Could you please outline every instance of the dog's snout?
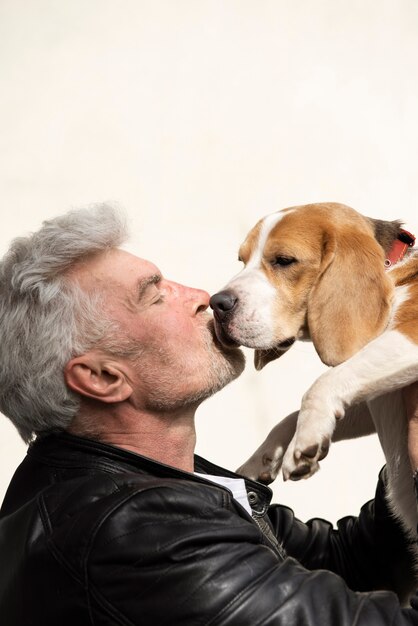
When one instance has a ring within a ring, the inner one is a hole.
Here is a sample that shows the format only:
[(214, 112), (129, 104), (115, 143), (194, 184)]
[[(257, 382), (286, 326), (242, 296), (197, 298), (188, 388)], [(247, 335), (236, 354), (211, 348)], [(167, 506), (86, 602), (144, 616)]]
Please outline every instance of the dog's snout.
[(210, 299), (210, 305), (217, 317), (221, 320), (227, 316), (234, 308), (238, 300), (237, 296), (233, 292), (229, 291), (222, 291), (213, 295)]

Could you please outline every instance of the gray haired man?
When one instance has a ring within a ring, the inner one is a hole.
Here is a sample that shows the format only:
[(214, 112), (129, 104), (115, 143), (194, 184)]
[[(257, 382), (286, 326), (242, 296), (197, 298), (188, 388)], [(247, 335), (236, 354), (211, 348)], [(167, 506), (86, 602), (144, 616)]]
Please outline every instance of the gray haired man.
[[(16, 240), (0, 265), (0, 410), (11, 419), (30, 449), (13, 478), (0, 513), (0, 618), (6, 626), (211, 624), (307, 626), (418, 624), (418, 601), (403, 610), (398, 599), (407, 597), (415, 586), (414, 568), (403, 531), (386, 509), (384, 470), (379, 479), (375, 500), (363, 506), (359, 516), (343, 518), (337, 531), (322, 519), (303, 524), (283, 505), (270, 505), (271, 491), (265, 486), (218, 467), (194, 455), (195, 438), (194, 417), (198, 404), (241, 374), (245, 363), (241, 351), (217, 344), (208, 312), (209, 294), (165, 279), (155, 265), (119, 249), (126, 235), (123, 219), (111, 208), (103, 205), (50, 220), (33, 236)], [(413, 389), (408, 396), (411, 418), (410, 456), (415, 467), (418, 459), (416, 403)]]

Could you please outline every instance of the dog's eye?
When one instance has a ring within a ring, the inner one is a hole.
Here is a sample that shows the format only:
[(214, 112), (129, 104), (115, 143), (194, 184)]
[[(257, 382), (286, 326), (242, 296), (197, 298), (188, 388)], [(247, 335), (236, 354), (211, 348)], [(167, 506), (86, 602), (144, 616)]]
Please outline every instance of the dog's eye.
[(293, 257), (277, 256), (272, 262), (273, 267), (274, 266), (287, 266), (292, 264), (296, 262), (296, 259)]

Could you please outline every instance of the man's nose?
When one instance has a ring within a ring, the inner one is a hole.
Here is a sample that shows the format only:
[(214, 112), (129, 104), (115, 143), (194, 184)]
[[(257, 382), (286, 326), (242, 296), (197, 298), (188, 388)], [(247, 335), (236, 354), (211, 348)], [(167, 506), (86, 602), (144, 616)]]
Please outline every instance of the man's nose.
[(192, 310), (193, 314), (205, 311), (209, 307), (209, 303), (210, 297), (209, 293), (204, 290), (194, 288), (190, 287), (185, 287), (187, 292), (186, 301), (192, 304)]
[(221, 321), (229, 314), (232, 312), (238, 300), (237, 296), (231, 291), (224, 290), (213, 295), (210, 299), (210, 305), (213, 310), (216, 317)]
[(180, 302), (189, 309), (190, 307), (193, 314), (195, 314), (206, 310), (209, 306), (210, 295), (206, 291), (171, 281), (167, 281), (167, 286), (169, 284), (170, 290), (177, 302)]

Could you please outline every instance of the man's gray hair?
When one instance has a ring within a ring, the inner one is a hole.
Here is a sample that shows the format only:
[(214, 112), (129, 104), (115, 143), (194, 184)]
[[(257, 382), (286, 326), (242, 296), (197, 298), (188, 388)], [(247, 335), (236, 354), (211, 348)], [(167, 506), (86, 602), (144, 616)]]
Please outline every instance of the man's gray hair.
[(127, 237), (126, 221), (115, 208), (105, 203), (72, 212), (45, 222), (40, 230), (27, 237), (15, 239), (0, 264), (0, 411), (13, 422), (24, 441), (28, 442), (37, 434), (62, 430), (68, 427), (79, 408), (79, 396), (67, 388), (64, 379), (64, 367), (71, 358), (85, 352), (93, 346), (102, 344), (110, 350), (121, 351), (124, 347), (111, 345), (117, 330), (116, 322), (104, 318), (101, 310), (99, 294), (85, 293), (68, 275), (68, 271), (79, 261), (87, 256), (119, 246)]

